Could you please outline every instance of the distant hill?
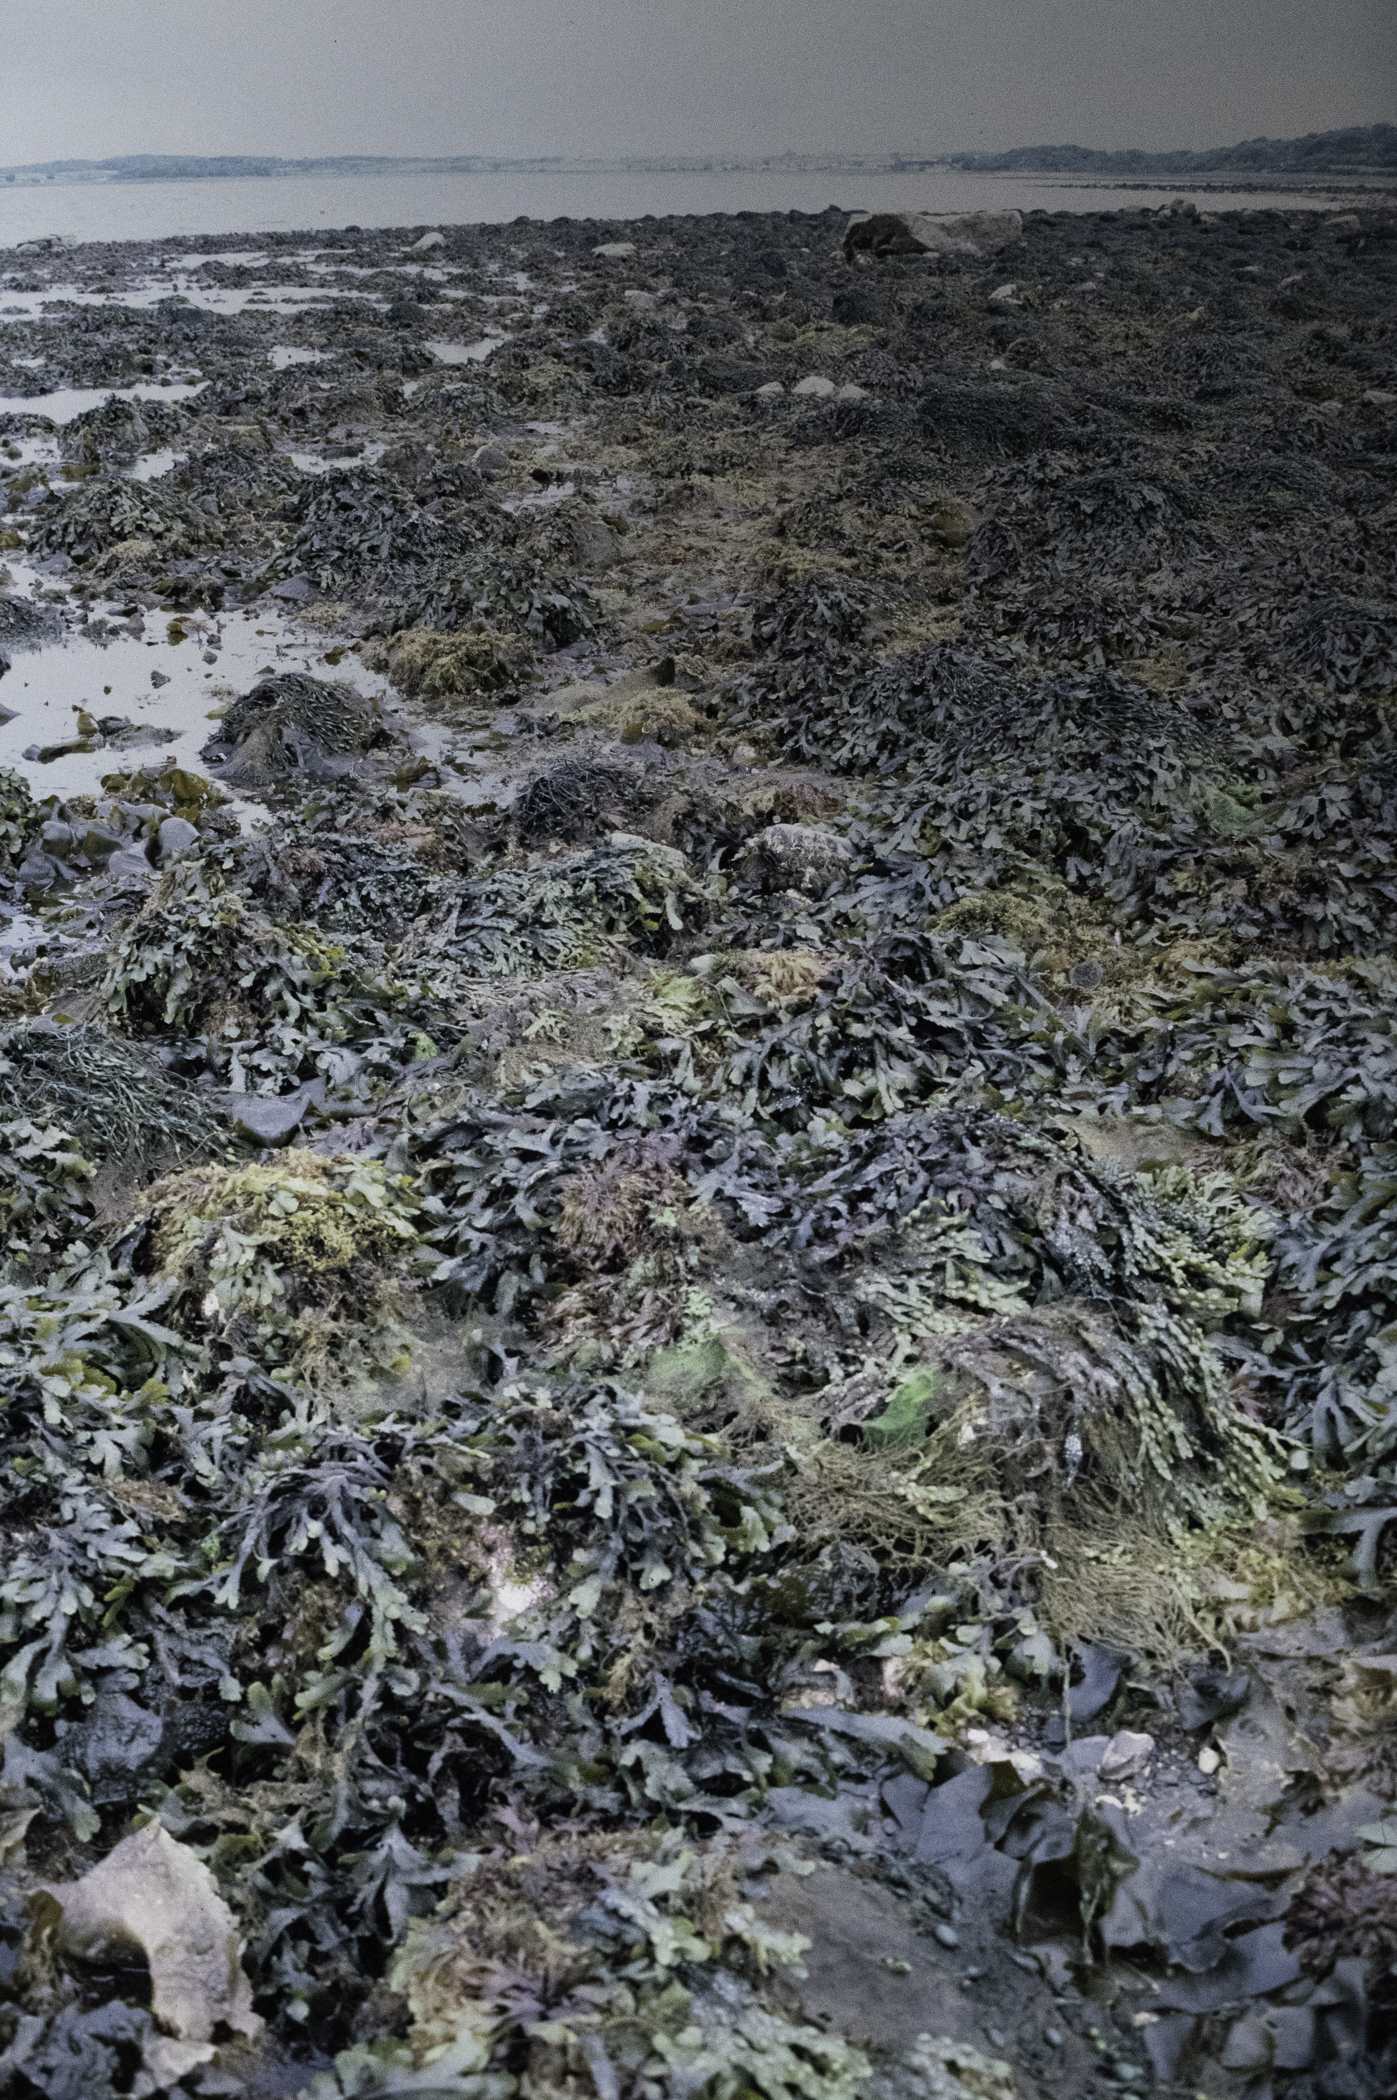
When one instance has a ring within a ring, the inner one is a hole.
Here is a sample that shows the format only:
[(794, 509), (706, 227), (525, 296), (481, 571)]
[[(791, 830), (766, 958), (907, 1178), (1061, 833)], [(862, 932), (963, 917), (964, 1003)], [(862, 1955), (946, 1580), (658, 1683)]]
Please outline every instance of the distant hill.
[(1068, 144), (1016, 148), (999, 154), (960, 154), (941, 157), (936, 163), (976, 172), (1030, 172), (1085, 173), (1117, 176), (1192, 175), (1229, 172), (1313, 175), (1370, 173), (1397, 174), (1397, 125), (1382, 124), (1314, 133), (1290, 140), (1252, 139), (1233, 146), (1202, 150), (1149, 153), (1137, 150), (1107, 151)]
[(99, 160), (60, 160), (0, 168), (0, 179), (7, 183), (151, 181), (409, 173), (582, 172), (619, 169), (641, 172), (765, 169), (843, 172), (905, 171), (944, 166), (967, 171), (1101, 175), (1108, 177), (1193, 176), (1234, 173), (1255, 176), (1397, 175), (1397, 126), (1384, 124), (1323, 132), (1289, 140), (1252, 139), (1234, 146), (1195, 151), (1149, 153), (1138, 150), (1107, 151), (1070, 144), (1021, 147), (999, 153), (853, 154), (786, 153), (742, 159), (719, 156), (619, 156), (605, 160), (570, 157), (507, 158), (473, 155), (442, 157), (335, 156), (295, 159), (266, 156), (129, 155)]

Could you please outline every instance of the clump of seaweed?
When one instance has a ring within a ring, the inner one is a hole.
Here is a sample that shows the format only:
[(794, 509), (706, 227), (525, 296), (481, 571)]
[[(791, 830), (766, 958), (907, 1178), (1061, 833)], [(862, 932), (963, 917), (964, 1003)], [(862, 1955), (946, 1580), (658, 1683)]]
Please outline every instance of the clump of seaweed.
[(85, 1236), (93, 1230), (90, 1185), (96, 1171), (70, 1132), (52, 1124), (20, 1120), (0, 1123), (0, 1232), (4, 1235), (3, 1274), (6, 1281), (81, 1252)]
[(529, 662), (530, 652), (519, 637), (468, 629), (444, 634), (428, 628), (409, 628), (387, 637), (372, 637), (361, 646), (361, 655), (370, 669), (385, 670), (396, 688), (408, 696), (436, 700), (470, 696), (479, 692), (493, 692), (514, 682)]
[(1397, 1883), (1391, 1876), (1373, 1874), (1357, 1856), (1341, 1861), (1326, 1860), (1310, 1872), (1286, 1914), (1286, 1939), (1309, 1973), (1327, 1976), (1336, 1961), (1354, 1956), (1363, 1961), (1375, 1979), (1390, 1976), (1397, 1959)]
[(209, 1099), (136, 1045), (90, 1024), (59, 1026), (43, 1021), (0, 1028), (0, 1069), (8, 1089), (33, 1117), (52, 1119), (79, 1135), (84, 1145), (101, 1157), (119, 1156), (150, 1149), (180, 1152), (217, 1151), (228, 1143), (225, 1123)]
[(402, 949), (402, 967), (458, 972), (461, 977), (524, 976), (585, 967), (617, 957), (628, 942), (654, 953), (701, 912), (701, 892), (681, 851), (617, 831), (605, 843), (575, 858), (527, 868), (509, 867), (463, 882), (441, 910), (417, 927)]
[(526, 844), (548, 837), (569, 841), (595, 837), (598, 833), (620, 829), (651, 803), (654, 797), (637, 776), (618, 766), (573, 758), (532, 780), (520, 798), (514, 813), (519, 836)]
[[(391, 1972), (391, 1984), (407, 2001), (412, 2020), (404, 2041), (375, 2065), (450, 2064), (453, 2073), (493, 2076), (501, 2093), (513, 2093), (517, 2081), (563, 2088), (584, 2078), (622, 2090), (645, 2084), (664, 2094), (738, 2080), (770, 2100), (815, 2093), (823, 2100), (852, 2100), (869, 2072), (866, 2058), (843, 2042), (764, 2005), (761, 1984), (766, 1972), (796, 1963), (807, 1942), (767, 1926), (738, 1892), (738, 1873), (753, 1870), (766, 1848), (619, 1833), (538, 1836), (527, 1851), (485, 1855), (452, 1884), (433, 1918), (413, 1922)], [(356, 2090), (354, 2053), (340, 2060), (338, 2092)], [(610, 1984), (618, 1961), (625, 1962), (628, 1984), (623, 1997)]]
[(338, 756), (359, 756), (386, 739), (376, 706), (363, 701), (352, 689), (293, 671), (264, 680), (231, 706), (201, 754), (205, 762), (223, 766), (226, 780), (241, 787), (270, 785), (289, 775), (313, 776)]
[(385, 980), (363, 970), (313, 928), (279, 924), (256, 912), (210, 862), (177, 865), (162, 876), (144, 907), (117, 942), (100, 992), (108, 1014), (134, 1034), (161, 1034), (174, 1028), (237, 1035), (253, 1032), (271, 1017), (296, 1024), (311, 1017), (328, 1035), (346, 1034), (370, 1002), (392, 1005), (395, 994)]
[(79, 489), (39, 514), (29, 543), (32, 553), (68, 555), (78, 565), (92, 566), (116, 554), (126, 543), (142, 541), (162, 557), (180, 556), (223, 543), (219, 523), (204, 510), (170, 492), (131, 479), (98, 477), (85, 482)]
[(13, 769), (3, 768), (0, 772), (0, 852), (4, 855), (7, 873), (22, 860), (28, 841), (38, 830), (41, 820), (26, 779)]
[[(254, 1334), (267, 1359), (304, 1372), (313, 1359), (344, 1358), (346, 1342), (359, 1331), (389, 1330), (403, 1274), (419, 1244), (419, 1202), (409, 1178), (387, 1176), (381, 1164), (291, 1148), (269, 1165), (197, 1167), (158, 1182), (139, 1197), (135, 1227), (146, 1235), (150, 1268), (166, 1285), (163, 1318), (194, 1337), (216, 1334), (229, 1350)], [(393, 1346), (388, 1361), (398, 1361), (402, 1348)]]

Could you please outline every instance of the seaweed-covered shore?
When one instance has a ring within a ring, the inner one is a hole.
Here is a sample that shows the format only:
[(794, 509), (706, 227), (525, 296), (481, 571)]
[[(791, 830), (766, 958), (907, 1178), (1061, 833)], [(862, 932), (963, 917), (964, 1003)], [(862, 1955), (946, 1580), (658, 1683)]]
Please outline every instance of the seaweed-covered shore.
[(1178, 209), (1028, 216), (924, 248), (896, 221), (786, 215), (402, 230), (31, 251), (0, 259), (0, 898), (0, 1446), (5, 1554), (0, 1587), (0, 2091), (21, 2096), (418, 2095), (467, 2100), (1021, 2100), (1093, 2093), (1376, 2100), (1397, 2078), (1397, 611), (1397, 214)]

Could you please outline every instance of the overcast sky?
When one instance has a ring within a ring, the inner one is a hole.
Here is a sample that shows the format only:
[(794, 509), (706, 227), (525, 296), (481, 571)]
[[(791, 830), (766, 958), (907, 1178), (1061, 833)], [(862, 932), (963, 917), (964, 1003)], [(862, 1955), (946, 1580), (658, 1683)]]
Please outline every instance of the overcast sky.
[(136, 152), (319, 154), (584, 154), (991, 149), (1048, 141), (1155, 148), (1211, 145), (1393, 119), (1397, 12), (1391, 0), (0, 0), (0, 164)]

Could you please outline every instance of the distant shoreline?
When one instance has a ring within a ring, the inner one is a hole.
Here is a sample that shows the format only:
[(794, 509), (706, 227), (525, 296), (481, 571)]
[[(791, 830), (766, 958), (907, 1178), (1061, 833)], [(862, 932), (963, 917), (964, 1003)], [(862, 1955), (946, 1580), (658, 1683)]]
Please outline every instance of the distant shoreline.
[(1015, 148), (999, 153), (906, 154), (785, 153), (738, 157), (716, 154), (607, 156), (393, 156), (335, 155), (294, 159), (268, 155), (130, 155), (91, 160), (73, 158), (0, 167), (0, 185), (16, 188), (80, 185), (119, 186), (175, 181), (316, 179), (446, 175), (586, 177), (650, 175), (826, 175), (854, 179), (865, 176), (953, 173), (987, 177), (1038, 178), (1070, 186), (1153, 189), (1184, 181), (1194, 188), (1307, 189), (1397, 184), (1397, 126), (1383, 124), (1339, 129), (1288, 140), (1253, 139), (1228, 147), (1176, 152), (1113, 151), (1063, 144)]
[(789, 165), (759, 162), (688, 166), (675, 162), (619, 162), (511, 163), (467, 168), (448, 163), (407, 163), (369, 170), (329, 167), (306, 172), (291, 168), (266, 172), (191, 172), (136, 176), (77, 173), (49, 178), (0, 175), (0, 181), (13, 190), (73, 188), (129, 189), (166, 181), (192, 185), (247, 179), (267, 183), (304, 180), (311, 171), (316, 180), (403, 179), (434, 175), (495, 177), (501, 175), (571, 177), (670, 175), (727, 177), (736, 174), (825, 174), (853, 181), (874, 175), (971, 174), (985, 180), (1017, 183), (1032, 180), (1053, 188), (1174, 193), (1183, 187), (1196, 194), (1236, 193), (1370, 195), (1389, 196), (1397, 190), (1397, 170), (1286, 173), (1248, 170), (1205, 178), (1183, 173), (1132, 177), (1045, 168), (964, 170), (952, 162), (812, 163), (793, 170)]

